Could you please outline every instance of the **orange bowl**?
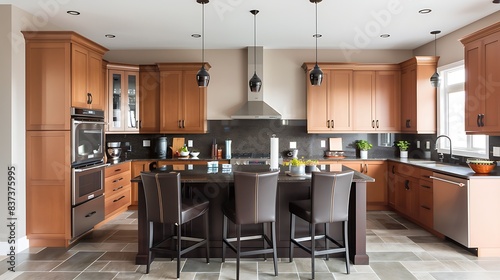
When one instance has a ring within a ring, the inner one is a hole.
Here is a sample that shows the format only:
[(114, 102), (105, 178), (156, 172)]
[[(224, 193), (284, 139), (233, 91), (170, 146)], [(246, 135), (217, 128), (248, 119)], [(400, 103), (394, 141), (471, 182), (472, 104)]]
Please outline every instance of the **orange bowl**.
[(481, 174), (487, 174), (491, 172), (496, 166), (496, 163), (490, 163), (492, 164), (484, 163), (475, 163), (469, 162), (468, 164), (471, 169), (476, 173)]

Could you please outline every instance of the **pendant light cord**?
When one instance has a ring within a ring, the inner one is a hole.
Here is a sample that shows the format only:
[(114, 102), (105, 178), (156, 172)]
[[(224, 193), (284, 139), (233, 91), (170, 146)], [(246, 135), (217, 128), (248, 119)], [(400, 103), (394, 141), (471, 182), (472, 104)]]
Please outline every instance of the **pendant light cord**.
[(437, 43), (436, 41), (437, 39), (437, 33), (433, 34), (435, 35), (435, 56), (437, 56), (437, 45), (436, 47)]
[(317, 65), (318, 50), (317, 52), (318, 40), (318, 31), (317, 33), (318, 27), (318, 16), (317, 1), (315, 4), (316, 21), (315, 26), (316, 24), (315, 29), (316, 29), (315, 36), (314, 34), (316, 41), (315, 39), (316, 44), (315, 48), (316, 50), (315, 54), (316, 58), (315, 57), (316, 63)]
[(205, 3), (203, 3), (202, 6), (202, 68), (204, 68), (204, 32), (205, 16)]
[(258, 13), (255, 13), (254, 16), (254, 75), (256, 72), (256, 14)]

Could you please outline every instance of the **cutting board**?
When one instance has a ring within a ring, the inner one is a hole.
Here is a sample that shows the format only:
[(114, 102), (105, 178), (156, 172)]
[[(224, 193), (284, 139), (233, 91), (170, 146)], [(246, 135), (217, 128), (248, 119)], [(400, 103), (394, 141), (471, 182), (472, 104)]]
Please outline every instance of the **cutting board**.
[(176, 153), (177, 151), (184, 146), (185, 142), (185, 138), (173, 138), (172, 143), (172, 158), (178, 157), (176, 155)]

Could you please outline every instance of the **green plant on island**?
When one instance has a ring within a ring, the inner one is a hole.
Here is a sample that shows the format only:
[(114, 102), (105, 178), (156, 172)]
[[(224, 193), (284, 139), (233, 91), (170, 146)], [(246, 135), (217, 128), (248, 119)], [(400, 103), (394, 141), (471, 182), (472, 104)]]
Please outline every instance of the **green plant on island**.
[(187, 146), (183, 146), (183, 147), (179, 149), (179, 152), (189, 152), (188, 147)]
[(410, 143), (408, 141), (404, 140), (400, 140), (395, 142), (395, 146), (397, 146), (400, 150), (401, 151), (407, 151), (410, 145)]
[(359, 150), (363, 151), (367, 151), (371, 149), (374, 146), (366, 140), (357, 140), (356, 142), (356, 146)]

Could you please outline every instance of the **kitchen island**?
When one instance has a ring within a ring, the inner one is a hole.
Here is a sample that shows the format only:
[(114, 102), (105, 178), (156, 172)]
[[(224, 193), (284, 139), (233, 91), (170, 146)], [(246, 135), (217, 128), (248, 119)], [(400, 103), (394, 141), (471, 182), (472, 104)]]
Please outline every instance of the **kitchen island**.
[[(185, 195), (210, 200), (209, 218), (210, 222), (210, 237), (211, 257), (220, 257), (222, 241), (222, 216), (221, 205), (231, 197), (233, 178), (232, 171), (242, 171), (257, 172), (268, 171), (269, 166), (259, 166), (217, 165), (217, 168), (209, 168), (205, 165), (166, 165), (152, 172), (180, 172)], [(349, 253), (351, 261), (357, 265), (369, 265), (369, 259), (366, 253), (366, 187), (368, 182), (374, 182), (374, 179), (361, 173), (355, 171), (351, 190), (349, 210)], [(277, 237), (278, 257), (287, 258), (289, 245), (289, 219), (288, 204), (291, 200), (310, 199), (310, 176), (288, 176), (282, 167), (278, 180), (277, 211)], [(139, 176), (132, 179), (132, 182), (137, 182), (139, 186), (138, 193), (138, 253), (136, 257), (136, 264), (146, 264), (148, 252), (148, 224), (146, 219), (145, 202), (142, 183)], [(182, 227), (183, 232), (189, 234), (200, 235), (202, 227), (201, 221), (194, 220)], [(331, 224), (330, 231), (336, 237), (342, 239), (341, 224)], [(158, 237), (165, 233), (169, 234), (169, 228), (165, 229), (158, 225), (154, 227), (154, 236)], [(299, 234), (307, 235), (309, 225), (305, 223), (297, 223)], [(256, 232), (260, 229), (258, 225), (249, 225), (242, 228), (246, 232)], [(205, 253), (201, 248), (192, 252), (186, 257), (200, 257)], [(347, 167), (342, 167), (343, 171), (352, 170)], [(328, 165), (321, 172), (329, 171)], [(234, 227), (230, 226), (230, 230), (234, 231)]]

